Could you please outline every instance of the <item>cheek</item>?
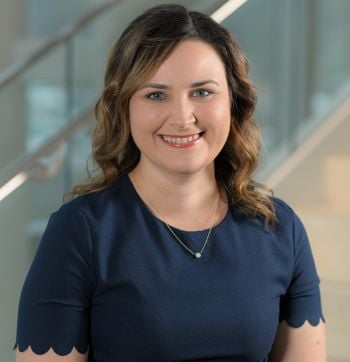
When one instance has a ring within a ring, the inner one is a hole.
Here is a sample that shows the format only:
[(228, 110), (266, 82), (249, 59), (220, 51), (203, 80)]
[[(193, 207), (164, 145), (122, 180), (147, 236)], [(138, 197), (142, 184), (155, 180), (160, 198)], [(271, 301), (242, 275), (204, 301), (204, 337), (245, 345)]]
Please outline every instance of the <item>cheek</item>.
[[(223, 132), (226, 132), (230, 125), (231, 117), (230, 110), (230, 106), (227, 101), (220, 100), (216, 100), (205, 107), (201, 109), (201, 119), (205, 120), (208, 127), (214, 127)], [(216, 126), (220, 125), (220, 127)]]
[(159, 126), (160, 122), (162, 118), (162, 112), (154, 107), (150, 107), (146, 105), (141, 101), (136, 99), (136, 100), (130, 102), (129, 113), (130, 123), (130, 127), (132, 132), (141, 132), (152, 131), (156, 130)]
[(129, 122), (131, 131), (133, 131), (134, 126), (135, 122), (137, 122), (138, 117), (137, 116), (137, 103), (133, 100), (135, 99), (131, 98), (129, 104)]

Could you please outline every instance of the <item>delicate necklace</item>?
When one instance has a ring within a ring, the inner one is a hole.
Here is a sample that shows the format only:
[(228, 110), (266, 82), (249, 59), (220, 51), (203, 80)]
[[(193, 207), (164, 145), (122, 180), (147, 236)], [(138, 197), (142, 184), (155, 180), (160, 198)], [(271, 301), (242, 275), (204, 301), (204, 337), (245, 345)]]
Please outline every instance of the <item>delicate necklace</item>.
[(200, 251), (199, 252), (195, 252), (188, 247), (178, 236), (169, 224), (165, 222), (164, 223), (168, 229), (174, 237), (180, 244), (182, 246), (188, 251), (196, 258), (201, 258), (210, 236), (212, 229), (214, 225), (214, 221), (219, 202), (219, 194), (218, 196), (215, 209), (212, 217), (213, 219), (210, 227), (207, 234), (203, 245)]
[[(188, 247), (177, 235), (169, 224), (163, 221), (163, 222), (174, 237), (180, 244), (183, 247), (192, 254), (194, 258), (201, 258), (210, 236), (212, 229), (214, 225), (214, 222), (217, 210), (219, 204), (220, 194), (218, 194), (217, 200), (214, 212), (212, 218), (212, 222), (207, 234), (203, 245), (200, 251), (199, 252), (195, 252)], [(151, 207), (153, 209), (160, 215), (160, 214), (157, 209), (153, 205), (148, 202), (148, 203)]]

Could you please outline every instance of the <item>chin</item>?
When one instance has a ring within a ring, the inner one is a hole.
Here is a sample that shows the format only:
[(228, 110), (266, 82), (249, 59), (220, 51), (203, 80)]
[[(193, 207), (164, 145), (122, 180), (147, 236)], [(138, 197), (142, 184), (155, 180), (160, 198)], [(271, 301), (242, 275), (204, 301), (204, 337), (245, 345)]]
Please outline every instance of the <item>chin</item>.
[(187, 176), (193, 175), (207, 169), (208, 165), (206, 164), (200, 163), (202, 164), (196, 163), (190, 164), (186, 163), (186, 164), (167, 166), (166, 169), (172, 173), (176, 174), (189, 175)]

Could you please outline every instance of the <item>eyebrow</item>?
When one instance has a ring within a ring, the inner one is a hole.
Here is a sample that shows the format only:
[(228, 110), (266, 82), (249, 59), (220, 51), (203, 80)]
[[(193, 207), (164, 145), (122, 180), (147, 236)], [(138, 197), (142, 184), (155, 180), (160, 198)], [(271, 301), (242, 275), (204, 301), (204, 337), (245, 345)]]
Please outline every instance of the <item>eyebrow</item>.
[[(140, 89), (148, 88), (165, 89), (171, 89), (171, 87), (167, 86), (167, 85), (159, 83), (145, 83)], [(215, 84), (219, 86), (219, 83), (214, 80), (210, 79), (206, 80), (200, 81), (199, 82), (195, 82), (191, 84), (191, 88), (202, 86), (206, 84), (211, 83)]]

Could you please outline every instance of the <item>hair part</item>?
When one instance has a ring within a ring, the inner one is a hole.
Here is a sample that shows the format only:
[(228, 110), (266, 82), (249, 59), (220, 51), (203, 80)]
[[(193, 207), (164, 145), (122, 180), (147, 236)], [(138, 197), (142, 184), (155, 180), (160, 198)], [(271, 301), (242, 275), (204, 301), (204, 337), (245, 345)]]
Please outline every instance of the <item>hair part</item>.
[(262, 141), (260, 129), (253, 119), (256, 103), (256, 95), (254, 87), (248, 76), (249, 68), (248, 60), (234, 36), (226, 29), (218, 24), (208, 16), (199, 12), (191, 11), (180, 5), (159, 5), (148, 10), (134, 19), (124, 31), (112, 49), (109, 57), (104, 80), (104, 89), (95, 106), (96, 127), (93, 134), (92, 147), (92, 157), (96, 166), (93, 174), (89, 173), (89, 179), (84, 183), (76, 186), (67, 194), (72, 197), (102, 190), (114, 184), (120, 176), (128, 174), (136, 167), (140, 158), (140, 153), (131, 136), (129, 122), (129, 103), (132, 96), (160, 66), (180, 42), (189, 39), (202, 41), (212, 46), (224, 63), (231, 100), (231, 122), (229, 136), (222, 150), (215, 160), (215, 172), (217, 183), (226, 193), (231, 202), (249, 216), (261, 215), (265, 218), (265, 227), (270, 223), (275, 225), (276, 215), (270, 195), (273, 192), (264, 185), (253, 180), (252, 175), (257, 168)]

